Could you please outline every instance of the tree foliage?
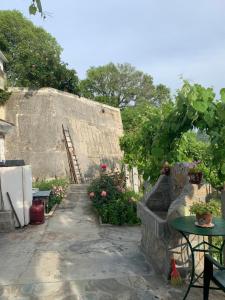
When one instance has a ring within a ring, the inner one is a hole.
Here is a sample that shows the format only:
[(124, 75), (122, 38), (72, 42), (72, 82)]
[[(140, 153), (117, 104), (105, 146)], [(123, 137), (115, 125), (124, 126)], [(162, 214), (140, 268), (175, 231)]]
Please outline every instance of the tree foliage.
[(98, 67), (91, 67), (87, 72), (87, 78), (81, 81), (80, 86), (81, 94), (85, 97), (117, 107), (123, 107), (129, 104), (136, 104), (147, 101), (157, 106), (170, 99), (170, 92), (168, 88), (163, 85), (154, 86), (153, 81), (151, 76), (135, 69), (136, 68), (128, 64), (116, 64), (110, 63), (106, 65)]
[(0, 11), (0, 48), (8, 59), (9, 63), (6, 64), (6, 70), (9, 84), (12, 86), (19, 86), (36, 88), (47, 87), (52, 87), (74, 93), (78, 93), (78, 78), (75, 71), (68, 69), (66, 64), (61, 61), (60, 57), (62, 49), (54, 38), (42, 28), (36, 26), (30, 21), (23, 17), (21, 13), (17, 11)]
[[(221, 90), (219, 101), (215, 99), (215, 94), (211, 88), (205, 88), (197, 84), (192, 85), (185, 81), (183, 86), (177, 94), (174, 104), (165, 105), (158, 109), (151, 107), (148, 113), (139, 127), (138, 126), (133, 134), (131, 130), (127, 132), (121, 142), (122, 147), (125, 152), (125, 161), (131, 164), (137, 164), (140, 170), (144, 172), (145, 176), (151, 175), (153, 179), (156, 179), (156, 170), (159, 171), (163, 161), (167, 160), (173, 162), (183, 160), (202, 159), (209, 181), (215, 186), (222, 186), (225, 180), (225, 150), (224, 146), (225, 142), (225, 89)], [(199, 138), (196, 134), (186, 134), (186, 132), (195, 130), (197, 129), (205, 134), (208, 138), (200, 143)]]

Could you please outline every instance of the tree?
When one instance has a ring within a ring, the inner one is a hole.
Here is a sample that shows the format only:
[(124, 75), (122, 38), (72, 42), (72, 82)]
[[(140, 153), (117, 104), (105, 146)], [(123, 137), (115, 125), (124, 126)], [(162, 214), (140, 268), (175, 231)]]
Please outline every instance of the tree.
[(17, 11), (0, 11), (0, 48), (7, 58), (9, 62), (6, 66), (6, 70), (9, 84), (12, 86), (19, 86), (35, 88), (47, 87), (51, 87), (73, 93), (78, 93), (78, 79), (75, 70), (68, 70), (66, 63), (61, 62), (60, 57), (62, 49), (54, 38), (42, 28), (34, 26), (32, 22), (23, 17), (21, 13)]
[(85, 97), (117, 107), (124, 107), (128, 105), (134, 105), (145, 101), (158, 106), (170, 99), (170, 90), (163, 85), (154, 86), (152, 77), (149, 75), (137, 70), (129, 64), (116, 64), (110, 63), (106, 65), (98, 67), (91, 67), (87, 72), (87, 78), (81, 81), (80, 86), (81, 94)]

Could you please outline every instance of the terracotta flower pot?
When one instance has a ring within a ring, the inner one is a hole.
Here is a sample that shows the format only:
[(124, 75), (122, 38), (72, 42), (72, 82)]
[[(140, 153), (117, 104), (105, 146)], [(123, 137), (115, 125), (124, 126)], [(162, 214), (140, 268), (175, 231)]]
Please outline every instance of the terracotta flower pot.
[(213, 226), (212, 221), (212, 217), (213, 217), (211, 213), (209, 211), (208, 213), (200, 214), (196, 214), (196, 225), (202, 227), (211, 227)]
[(202, 179), (202, 172), (197, 172), (195, 173), (191, 173), (187, 174), (189, 175), (189, 182), (193, 184), (200, 184)]

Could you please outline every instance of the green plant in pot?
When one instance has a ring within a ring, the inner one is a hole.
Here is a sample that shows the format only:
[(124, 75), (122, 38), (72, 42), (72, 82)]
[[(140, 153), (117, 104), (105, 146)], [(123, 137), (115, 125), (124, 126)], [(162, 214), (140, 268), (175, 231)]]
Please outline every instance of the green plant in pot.
[(165, 161), (163, 165), (163, 167), (161, 171), (161, 174), (169, 176), (170, 174), (170, 170), (171, 164), (170, 166), (169, 162)]
[(211, 201), (207, 202), (194, 202), (190, 208), (190, 213), (196, 215), (196, 225), (202, 227), (212, 227), (215, 225), (212, 223), (213, 215), (217, 215), (218, 206), (215, 201)]

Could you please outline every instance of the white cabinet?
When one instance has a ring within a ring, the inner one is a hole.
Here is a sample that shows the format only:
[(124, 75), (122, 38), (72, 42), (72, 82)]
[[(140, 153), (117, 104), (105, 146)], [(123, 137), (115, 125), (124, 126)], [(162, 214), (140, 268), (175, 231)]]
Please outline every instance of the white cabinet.
[[(0, 170), (1, 187), (3, 200), (4, 204), (4, 209), (11, 210), (11, 207), (6, 193), (8, 192), (12, 201), (12, 203), (22, 226), (29, 224), (30, 219), (29, 214), (29, 210), (32, 203), (32, 180), (31, 165), (24, 165), (26, 166), (8, 167), (1, 167)], [(18, 227), (19, 225), (15, 219), (15, 226)]]

